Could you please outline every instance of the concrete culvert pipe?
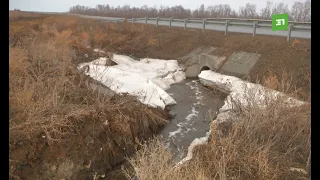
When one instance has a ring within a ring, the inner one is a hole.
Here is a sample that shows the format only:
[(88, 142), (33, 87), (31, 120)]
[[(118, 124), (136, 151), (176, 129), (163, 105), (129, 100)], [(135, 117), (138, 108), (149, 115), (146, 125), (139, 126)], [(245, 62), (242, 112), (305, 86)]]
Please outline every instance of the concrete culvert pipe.
[(203, 66), (202, 68), (201, 66), (200, 72), (204, 71), (205, 70), (209, 70), (211, 69), (207, 66)]

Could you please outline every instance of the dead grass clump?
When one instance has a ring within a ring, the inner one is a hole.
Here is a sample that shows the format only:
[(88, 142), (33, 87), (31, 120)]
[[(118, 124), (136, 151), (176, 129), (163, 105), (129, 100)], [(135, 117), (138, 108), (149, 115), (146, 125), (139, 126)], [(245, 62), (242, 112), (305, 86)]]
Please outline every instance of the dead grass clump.
[(9, 20), (15, 20), (23, 18), (29, 18), (38, 17), (42, 15), (38, 13), (29, 12), (17, 11), (16, 11), (9, 11)]
[(16, 47), (9, 47), (9, 72), (12, 73), (25, 73), (28, 66), (29, 65), (27, 61), (26, 61), (28, 57), (28, 52), (24, 49), (23, 49)]
[[(26, 172), (28, 177), (39, 172), (40, 165), (35, 162), (36, 167), (28, 170), (19, 170), (20, 164), (31, 164), (36, 159), (51, 161), (43, 154), (47, 147), (53, 158), (67, 153), (74, 162), (82, 161), (82, 158), (92, 159), (97, 158), (96, 163), (102, 162), (101, 168), (105, 172), (111, 169), (107, 169), (120, 162), (125, 154), (130, 154), (137, 145), (136, 140), (145, 139), (151, 134), (157, 131), (159, 127), (167, 123), (168, 116), (166, 112), (143, 105), (133, 97), (116, 95), (106, 95), (93, 89), (89, 84), (93, 82), (87, 77), (78, 72), (76, 66), (77, 52), (75, 48), (79, 42), (83, 46), (91, 43), (90, 28), (80, 26), (74, 29), (72, 18), (55, 17), (43, 20), (17, 21), (10, 24), (10, 34), (9, 53), (9, 133), (10, 175), (24, 177)], [(88, 138), (93, 138), (96, 143), (92, 146), (88, 147), (86, 143)], [(78, 36), (82, 31), (82, 38), (78, 41)], [(32, 28), (21, 28), (25, 24)], [(63, 25), (64, 20), (71, 21)], [(101, 143), (105, 148), (101, 150)], [(105, 34), (102, 29), (100, 34)]]
[(91, 31), (91, 36), (94, 43), (99, 47), (99, 46), (101, 47), (103, 42), (104, 42), (108, 39), (107, 37), (107, 33), (101, 28), (97, 26), (96, 25), (95, 31)]
[[(129, 160), (134, 169), (133, 169), (136, 175), (137, 173), (138, 178), (143, 180), (146, 179), (157, 179), (159, 180), (164, 179), (168, 179), (168, 175), (172, 174), (170, 173), (172, 166), (172, 156), (170, 152), (165, 148), (161, 141), (157, 138), (156, 138), (147, 142), (146, 144), (142, 145), (141, 149), (137, 152), (134, 158), (130, 159)], [(131, 179), (132, 174), (132, 170), (126, 170), (126, 172), (128, 179)]]
[(295, 86), (293, 83), (292, 76), (292, 75), (285, 71), (283, 71), (281, 77), (280, 75), (280, 79), (276, 74), (271, 73), (270, 75), (266, 77), (263, 83), (264, 86), (275, 90), (280, 91), (287, 94), (292, 92), (296, 91)]
[[(246, 107), (237, 106), (239, 102), (234, 101), (234, 112), (237, 116), (237, 121), (233, 123), (227, 123), (217, 124), (216, 129), (212, 129), (214, 141), (207, 145), (202, 145), (195, 148), (193, 159), (181, 167), (177, 170), (172, 170), (173, 164), (167, 163), (170, 156), (161, 149), (162, 145), (147, 147), (141, 151), (134, 157), (130, 161), (136, 172), (139, 180), (158, 178), (146, 178), (149, 177), (157, 177), (163, 175), (160, 179), (241, 179), (245, 180), (250, 179), (308, 179), (310, 176), (304, 173), (310, 170), (309, 158), (311, 150), (311, 143), (310, 138), (311, 133), (310, 106), (307, 105), (300, 107), (291, 108), (280, 106), (281, 102), (280, 101), (269, 101), (266, 108), (261, 109), (253, 102)], [(292, 171), (294, 168), (299, 169), (303, 173)]]
[[(262, 83), (262, 85), (268, 88), (276, 90), (284, 93), (288, 95), (296, 98), (300, 98), (303, 97), (303, 100), (310, 102), (311, 98), (311, 92), (310, 92), (306, 94), (304, 89), (300, 88), (297, 88), (295, 81), (293, 81), (293, 74), (288, 72), (288, 71), (283, 70), (281, 76), (277, 76), (277, 75), (273, 73), (269, 73), (269, 75), (265, 77)], [(311, 78), (310, 73), (306, 73), (304, 78), (305, 78), (306, 81), (309, 82), (309, 87), (311, 87)]]
[[(310, 107), (285, 108), (278, 105), (281, 102), (273, 103), (268, 104), (267, 108), (263, 110), (253, 105), (248, 108), (237, 107), (237, 113), (241, 120), (233, 123), (226, 137), (222, 137), (217, 131), (215, 137), (216, 143), (209, 145), (205, 148), (205, 152), (198, 151), (203, 161), (209, 157), (210, 161), (226, 164), (223, 169), (225, 176), (243, 179), (284, 179), (288, 178), (292, 179), (307, 178), (305, 174), (296, 174), (290, 171), (290, 167), (306, 169), (306, 167), (311, 146), (310, 137), (311, 132), (310, 125)], [(211, 167), (214, 168), (214, 165), (219, 165), (214, 163)], [(212, 160), (212, 154), (216, 154)], [(223, 160), (221, 157), (225, 157)], [(207, 165), (210, 166), (209, 162)]]
[(77, 43), (79, 46), (78, 48), (80, 48), (84, 49), (88, 47), (89, 45), (90, 47), (91, 41), (90, 37), (88, 33), (88, 32), (85, 31), (81, 32), (79, 40), (81, 42)]
[[(51, 128), (55, 129), (71, 126), (65, 113), (70, 112), (76, 108), (76, 106), (68, 106), (64, 104), (65, 90), (70, 82), (67, 76), (67, 73), (71, 65), (71, 61), (74, 55), (71, 49), (65, 46), (61, 46), (59, 42), (54, 39), (49, 41), (42, 41), (42, 39), (33, 39), (24, 46), (16, 47), (9, 47), (10, 57), (10, 81), (9, 85), (10, 89), (9, 95), (10, 105), (10, 136), (11, 140), (25, 138), (30, 139), (36, 135), (39, 135), (40, 131), (47, 130)], [(58, 126), (57, 128), (53, 127)]]
[(174, 161), (172, 155), (169, 151), (164, 145), (160, 138), (155, 137), (154, 139), (150, 140), (141, 146), (141, 149), (136, 153), (134, 157), (128, 159), (131, 167), (123, 170), (125, 173), (127, 178), (130, 179), (135, 176), (140, 180), (162, 180), (181, 179), (192, 180), (196, 179), (198, 180), (202, 180), (209, 179), (205, 175), (204, 171), (204, 167), (201, 167), (199, 163), (195, 166), (192, 166), (192, 168), (188, 166), (184, 167), (183, 170), (178, 168), (174, 168)]
[[(59, 32), (54, 28), (47, 27), (38, 32), (41, 36), (21, 40), (20, 46), (10, 47), (10, 108), (11, 115), (10, 122), (10, 134), (12, 139), (28, 138), (29, 139), (39, 133), (45, 131), (48, 137), (53, 137), (47, 139), (61, 139), (60, 137), (67, 135), (63, 133), (59, 134), (56, 126), (74, 127), (76, 125), (70, 125), (71, 121), (81, 120), (80, 116), (88, 117), (94, 108), (100, 107), (110, 103), (109, 98), (100, 95), (96, 96), (88, 92), (87, 78), (81, 78), (77, 72), (76, 67), (73, 63), (73, 59), (75, 59), (75, 52), (71, 49), (72, 39), (72, 30), (64, 30)], [(114, 117), (114, 119), (119, 119), (123, 122), (116, 123), (115, 129), (121, 129), (120, 133), (131, 132), (130, 127), (126, 127), (128, 123), (124, 115), (132, 114), (129, 117), (134, 117), (140, 113), (131, 114), (137, 110), (133, 108), (139, 103), (131, 104), (131, 106), (124, 106), (115, 110), (110, 107), (110, 111), (104, 108), (103, 111), (110, 113), (113, 116), (118, 113), (111, 113), (113, 110), (123, 114)], [(154, 111), (150, 109), (146, 109), (147, 116), (139, 118), (145, 122), (147, 117), (150, 122), (156, 121), (151, 125), (157, 127), (160, 119), (160, 124), (166, 122), (161, 113), (157, 118), (152, 116)], [(125, 107), (125, 112), (119, 111)], [(69, 132), (73, 132), (76, 130), (65, 130)], [(118, 103), (120, 104), (129, 102), (127, 101)], [(54, 131), (55, 135), (49, 133)]]

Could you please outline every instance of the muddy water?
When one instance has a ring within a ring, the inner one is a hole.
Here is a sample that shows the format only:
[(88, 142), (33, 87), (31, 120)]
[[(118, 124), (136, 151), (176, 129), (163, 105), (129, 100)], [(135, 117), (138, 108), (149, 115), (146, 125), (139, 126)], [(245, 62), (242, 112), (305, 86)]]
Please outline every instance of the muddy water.
[[(164, 140), (166, 147), (169, 148), (174, 156), (175, 161), (179, 161), (186, 156), (188, 147), (195, 138), (199, 138), (205, 136), (208, 131), (210, 127), (209, 125), (210, 121), (214, 118), (218, 109), (222, 107), (224, 99), (224, 97), (203, 86), (198, 80), (187, 79), (179, 83), (174, 84), (170, 86), (170, 88), (166, 90), (168, 94), (176, 100), (177, 104), (169, 107), (170, 113), (173, 117), (170, 123), (163, 128), (160, 133)], [(108, 95), (112, 94), (113, 92), (107, 88), (103, 87), (103, 86), (93, 82), (94, 83), (90, 83), (91, 88), (103, 94)]]
[[(192, 80), (188, 79), (179, 83), (171, 85), (166, 91), (176, 100), (177, 104), (172, 106), (168, 107), (173, 117), (170, 123), (168, 124), (161, 130), (160, 135), (162, 136), (167, 148), (172, 152), (175, 161), (178, 162), (186, 156), (188, 147), (194, 139), (205, 136), (209, 129), (209, 124), (220, 107), (222, 107), (224, 99), (223, 95), (217, 94), (211, 90), (205, 87), (197, 80)], [(106, 179), (111, 180), (121, 180), (127, 179), (119, 166), (110, 173), (106, 175)], [(97, 86), (96, 84), (90, 84), (93, 89), (105, 94), (111, 93), (106, 88)]]
[(173, 153), (175, 161), (180, 161), (186, 156), (188, 147), (195, 138), (199, 138), (205, 136), (209, 129), (209, 124), (212, 119), (216, 114), (219, 108), (222, 107), (224, 98), (215, 93), (209, 89), (205, 87), (197, 80), (190, 80), (188, 79), (184, 81), (173, 85), (169, 89), (165, 90), (176, 100), (177, 104), (169, 107), (170, 112), (173, 116), (172, 120), (160, 133), (163, 138), (167, 148)]

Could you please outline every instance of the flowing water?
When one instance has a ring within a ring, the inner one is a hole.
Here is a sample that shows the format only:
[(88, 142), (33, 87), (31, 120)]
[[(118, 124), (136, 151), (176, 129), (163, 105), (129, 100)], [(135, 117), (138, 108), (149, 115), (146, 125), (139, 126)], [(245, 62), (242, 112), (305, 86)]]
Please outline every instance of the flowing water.
[(177, 104), (169, 107), (170, 112), (173, 116), (173, 118), (169, 124), (165, 126), (160, 133), (162, 136), (166, 144), (166, 147), (170, 149), (173, 154), (175, 161), (180, 161), (186, 156), (188, 148), (191, 143), (195, 138), (199, 138), (205, 136), (209, 130), (211, 121), (216, 114), (219, 108), (222, 107), (224, 99), (222, 96), (209, 89), (205, 87), (197, 80), (193, 80), (187, 79), (182, 82), (171, 85), (170, 89), (165, 90), (176, 100)]
[[(205, 87), (197, 80), (192, 80), (188, 79), (179, 83), (173, 84), (166, 91), (176, 100), (177, 104), (168, 107), (173, 117), (170, 123), (165, 126), (161, 131), (160, 134), (163, 138), (164, 142), (173, 155), (175, 162), (182, 160), (186, 156), (188, 148), (191, 143), (195, 138), (204, 137), (209, 130), (211, 120), (215, 117), (218, 110), (222, 106), (225, 97), (219, 93), (217, 93)], [(126, 178), (120, 167), (119, 167), (109, 174), (107, 179), (112, 180), (116, 179), (118, 180)], [(111, 90), (107, 90), (106, 88), (98, 86), (95, 84), (91, 84), (92, 88), (105, 94), (109, 94)]]

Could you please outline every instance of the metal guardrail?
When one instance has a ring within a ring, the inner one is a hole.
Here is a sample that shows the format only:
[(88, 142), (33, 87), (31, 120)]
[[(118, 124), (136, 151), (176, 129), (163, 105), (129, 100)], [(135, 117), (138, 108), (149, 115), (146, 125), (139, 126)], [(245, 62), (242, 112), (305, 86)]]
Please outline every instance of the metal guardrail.
[[(119, 23), (127, 21), (127, 22), (131, 22), (133, 24), (138, 21), (144, 21), (144, 24), (147, 25), (149, 20), (150, 21), (155, 21), (155, 24), (157, 28), (159, 25), (159, 21), (163, 21), (168, 22), (169, 28), (171, 27), (172, 23), (173, 22), (177, 22), (184, 23), (184, 29), (187, 29), (187, 24), (189, 23), (198, 24), (202, 24), (202, 31), (204, 31), (207, 24), (214, 25), (224, 26), (225, 28), (225, 35), (227, 35), (229, 26), (248, 27), (252, 27), (252, 33), (254, 38), (256, 34), (256, 29), (259, 28), (271, 29), (272, 27), (272, 20), (252, 19), (229, 18), (217, 18), (195, 19), (185, 19), (163, 18), (150, 18), (146, 17), (144, 18), (135, 18), (129, 19), (121, 18), (114, 20), (107, 20), (108, 22), (112, 22)], [(289, 21), (289, 25), (287, 37), (287, 41), (290, 41), (292, 31), (303, 31), (310, 30), (311, 32), (311, 22), (301, 22)]]

